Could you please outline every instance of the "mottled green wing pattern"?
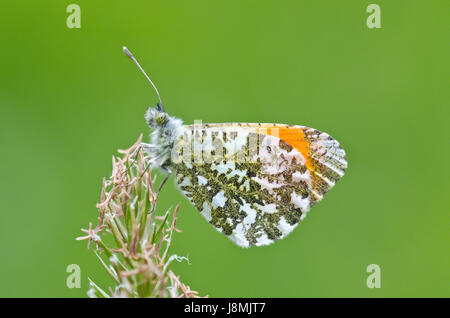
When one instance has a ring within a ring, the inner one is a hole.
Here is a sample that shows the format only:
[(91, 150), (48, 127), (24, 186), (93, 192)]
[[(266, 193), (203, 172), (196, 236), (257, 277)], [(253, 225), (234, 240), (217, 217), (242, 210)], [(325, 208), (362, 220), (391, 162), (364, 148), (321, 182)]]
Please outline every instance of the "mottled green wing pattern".
[[(327, 135), (306, 127), (270, 124), (272, 129), (269, 133), (263, 124), (207, 124), (196, 130), (194, 126), (186, 126), (174, 150), (184, 156), (184, 160), (174, 160), (173, 168), (176, 172), (176, 183), (184, 194), (211, 225), (231, 239), (236, 244), (243, 247), (267, 245), (289, 234), (306, 215), (307, 211), (326, 193), (343, 174), (346, 165), (345, 154), (336, 141)], [(332, 147), (318, 143), (321, 139), (326, 140)], [(302, 132), (302, 136), (292, 134), (294, 128)], [(272, 133), (274, 127), (280, 127), (280, 134)], [(332, 160), (338, 160), (345, 165), (337, 166)], [(336, 171), (332, 172), (325, 165), (330, 165)], [(307, 149), (315, 149), (313, 154)], [(298, 143), (301, 136), (303, 144)], [(286, 136), (283, 141), (280, 136)], [(289, 135), (285, 134), (289, 128)]]

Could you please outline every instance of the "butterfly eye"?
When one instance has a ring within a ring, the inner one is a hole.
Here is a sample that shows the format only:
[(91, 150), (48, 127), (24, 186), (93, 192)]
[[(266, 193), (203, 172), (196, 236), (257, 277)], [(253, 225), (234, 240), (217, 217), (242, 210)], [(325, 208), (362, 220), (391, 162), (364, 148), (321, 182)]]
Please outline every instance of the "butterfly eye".
[(155, 119), (158, 126), (162, 126), (167, 122), (168, 118), (167, 114), (162, 112), (158, 112), (156, 115)]

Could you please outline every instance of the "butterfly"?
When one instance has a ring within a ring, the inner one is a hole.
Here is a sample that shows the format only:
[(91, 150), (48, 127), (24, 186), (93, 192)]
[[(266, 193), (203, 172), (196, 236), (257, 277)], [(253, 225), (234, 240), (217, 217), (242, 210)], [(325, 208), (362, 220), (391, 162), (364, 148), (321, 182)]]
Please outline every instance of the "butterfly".
[(336, 183), (344, 174), (347, 167), (346, 154), (338, 142), (328, 134), (312, 128), (296, 125), (249, 123), (228, 123), (184, 125), (180, 119), (167, 115), (156, 87), (128, 50), (124, 48), (125, 53), (135, 62), (153, 86), (160, 101), (155, 108), (148, 108), (144, 118), (153, 130), (150, 144), (142, 144), (143, 149), (150, 155), (152, 168), (159, 168), (175, 176), (177, 186), (192, 204), (209, 223), (239, 246), (246, 247), (268, 245), (288, 235), (305, 218), (307, 213)]

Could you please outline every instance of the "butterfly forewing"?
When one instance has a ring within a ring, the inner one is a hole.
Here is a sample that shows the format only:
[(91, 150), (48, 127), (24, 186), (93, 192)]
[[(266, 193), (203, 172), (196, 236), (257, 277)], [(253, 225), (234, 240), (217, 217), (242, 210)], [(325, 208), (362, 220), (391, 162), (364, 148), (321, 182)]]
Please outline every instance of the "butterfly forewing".
[(183, 126), (174, 150), (173, 163), (176, 173), (176, 182), (181, 190), (207, 221), (241, 247), (267, 245), (289, 234), (306, 214), (343, 175), (347, 166), (345, 153), (337, 141), (325, 133), (306, 127), (275, 124), (206, 124), (199, 126)]

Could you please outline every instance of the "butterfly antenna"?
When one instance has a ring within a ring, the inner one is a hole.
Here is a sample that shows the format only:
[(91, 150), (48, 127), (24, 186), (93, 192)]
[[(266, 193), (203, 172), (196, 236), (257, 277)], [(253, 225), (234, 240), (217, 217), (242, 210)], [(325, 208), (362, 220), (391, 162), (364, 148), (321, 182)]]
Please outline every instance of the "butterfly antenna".
[(160, 104), (161, 109), (164, 111), (163, 103), (159, 93), (154, 83), (153, 82), (140, 65), (135, 58), (131, 52), (124, 46), (123, 49), (124, 53), (134, 62), (145, 76), (150, 83), (154, 89), (158, 97)]

